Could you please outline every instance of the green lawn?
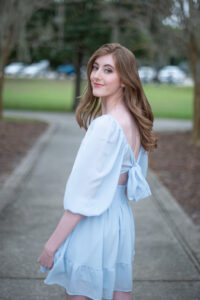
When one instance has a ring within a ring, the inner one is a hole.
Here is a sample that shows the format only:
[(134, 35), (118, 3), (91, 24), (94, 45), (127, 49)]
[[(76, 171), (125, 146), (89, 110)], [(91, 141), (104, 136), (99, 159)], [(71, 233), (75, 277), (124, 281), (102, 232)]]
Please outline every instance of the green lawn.
[[(50, 80), (28, 79), (6, 79), (4, 89), (4, 108), (11, 109), (47, 110), (62, 111), (71, 111), (74, 92), (74, 81), (68, 80)], [(193, 87), (179, 87), (163, 85), (149, 84), (145, 84), (144, 89), (147, 97), (152, 107), (153, 112), (156, 117), (177, 118), (190, 119), (192, 118), (192, 109)], [(87, 83), (83, 82), (82, 87), (83, 89)]]
[(74, 82), (69, 80), (50, 80), (28, 79), (8, 79), (5, 81), (4, 92), (4, 108), (19, 109), (41, 110), (60, 111), (67, 111), (71, 110), (72, 105), (73, 97)]
[(144, 86), (145, 93), (151, 105), (155, 117), (169, 118), (192, 119), (193, 101), (193, 87), (183, 87), (164, 85), (149, 84)]

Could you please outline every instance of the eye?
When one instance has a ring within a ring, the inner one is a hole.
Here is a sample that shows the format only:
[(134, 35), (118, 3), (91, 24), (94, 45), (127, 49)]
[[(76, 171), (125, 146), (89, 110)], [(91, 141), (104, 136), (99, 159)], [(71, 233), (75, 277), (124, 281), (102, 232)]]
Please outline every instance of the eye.
[(97, 70), (97, 67), (93, 65), (92, 68), (92, 70), (96, 68)]
[(106, 72), (111, 73), (113, 71), (110, 69), (106, 69), (105, 68)]

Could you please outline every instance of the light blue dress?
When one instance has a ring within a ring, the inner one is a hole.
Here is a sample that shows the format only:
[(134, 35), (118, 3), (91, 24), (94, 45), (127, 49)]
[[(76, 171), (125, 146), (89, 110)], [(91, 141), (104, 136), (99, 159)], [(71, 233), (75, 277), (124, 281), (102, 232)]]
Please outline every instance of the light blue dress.
[[(130, 204), (125, 194), (125, 190), (127, 187), (127, 195), (130, 201), (136, 202), (151, 195), (150, 187), (145, 179), (148, 165), (148, 157), (147, 153), (141, 145), (137, 161), (135, 159), (134, 154), (118, 121), (111, 114), (105, 114), (92, 121), (82, 141), (78, 152), (70, 175), (66, 184), (64, 199), (64, 209), (76, 213), (85, 215), (58, 249), (55, 254), (53, 267), (49, 272), (44, 282), (47, 284), (57, 284), (63, 286), (68, 294), (75, 295), (81, 295), (89, 297), (95, 300), (108, 299), (112, 299), (114, 291), (132, 291), (132, 266), (135, 252), (134, 248), (135, 232), (133, 216)], [(124, 185), (118, 185), (119, 175), (128, 171), (128, 182)], [(41, 271), (46, 272), (45, 268), (41, 267)]]

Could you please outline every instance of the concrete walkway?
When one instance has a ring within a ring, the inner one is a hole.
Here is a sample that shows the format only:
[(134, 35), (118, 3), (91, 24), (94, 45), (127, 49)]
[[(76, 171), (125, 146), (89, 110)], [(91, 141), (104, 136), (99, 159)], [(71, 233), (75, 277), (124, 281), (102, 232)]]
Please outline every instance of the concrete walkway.
[[(73, 164), (81, 139), (84, 135), (84, 130), (79, 128), (73, 114), (18, 112), (6, 111), (5, 116), (19, 116), (44, 119), (50, 122), (50, 127), (40, 138), (33, 149), (29, 153), (8, 180), (0, 193), (0, 239), (1, 243), (0, 252), (0, 300), (54, 300), (65, 299), (63, 289), (58, 286), (47, 286), (43, 284), (43, 275), (39, 270), (39, 266), (36, 261), (44, 243), (52, 232), (63, 212), (62, 205), (65, 185)], [(134, 279), (133, 300), (195, 300), (200, 299), (200, 235), (197, 229), (157, 178), (153, 172), (149, 171), (148, 178), (153, 195), (149, 198), (132, 205), (136, 230), (136, 250), (135, 261), (133, 265), (133, 275)], [(163, 120), (155, 121), (155, 129), (170, 130), (182, 130), (191, 128), (191, 123), (187, 122)]]

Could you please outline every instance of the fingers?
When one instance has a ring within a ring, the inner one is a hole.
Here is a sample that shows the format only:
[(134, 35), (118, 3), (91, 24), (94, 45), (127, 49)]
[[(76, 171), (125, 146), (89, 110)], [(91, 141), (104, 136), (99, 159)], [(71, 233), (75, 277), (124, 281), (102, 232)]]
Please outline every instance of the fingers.
[(40, 256), (37, 260), (37, 261), (40, 265), (45, 267), (49, 269), (51, 269), (53, 267), (54, 257), (53, 255), (49, 255), (47, 252), (47, 251), (44, 250)]

